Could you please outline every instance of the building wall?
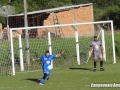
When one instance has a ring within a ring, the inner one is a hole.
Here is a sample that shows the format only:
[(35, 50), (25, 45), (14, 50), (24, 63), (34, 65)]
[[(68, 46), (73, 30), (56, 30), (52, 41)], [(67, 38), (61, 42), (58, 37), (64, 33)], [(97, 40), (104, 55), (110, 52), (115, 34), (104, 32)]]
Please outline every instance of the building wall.
[[(75, 23), (88, 22), (92, 22), (93, 20), (93, 6), (91, 5), (87, 5), (89, 6), (83, 6), (72, 9), (63, 10), (59, 11), (54, 11), (54, 13), (40, 13), (28, 15), (28, 26), (42, 26), (58, 24), (68, 24)], [(52, 33), (59, 36), (66, 36), (64, 37), (74, 36), (74, 30), (73, 28), (69, 26), (70, 27), (60, 27), (52, 28), (48, 28), (44, 29), (46, 28), (40, 29), (40, 28), (36, 30), (31, 30), (29, 33), (30, 37), (41, 36), (45, 35), (46, 29), (50, 31)], [(12, 28), (16, 27), (16, 28), (20, 27), (24, 27), (24, 16), (13, 16), (9, 17), (9, 24), (10, 28)], [(79, 35), (86, 35), (95, 33), (93, 31), (93, 25), (78, 25), (80, 26), (75, 26), (75, 27), (78, 31)], [(18, 31), (23, 33), (25, 32), (21, 32), (23, 31), (21, 30)], [(35, 31), (34, 33), (32, 32)], [(17, 34), (16, 36), (18, 36)]]
[[(91, 5), (89, 6), (79, 7), (79, 8), (68, 10), (55, 13), (51, 13), (45, 21), (44, 19), (44, 26), (47, 25), (51, 25), (55, 24), (52, 22), (57, 21), (55, 20), (53, 21), (53, 16), (55, 19), (55, 15), (54, 17), (55, 14), (58, 20), (58, 24), (69, 24), (73, 23), (88, 22), (92, 22), (93, 20), (93, 6)], [(66, 36), (73, 36), (74, 34), (74, 30), (70, 27), (57, 27), (56, 29), (57, 35)], [(79, 26), (75, 26), (78, 31), (79, 35), (84, 35), (93, 33), (93, 25), (81, 25)], [(38, 36), (41, 36), (45, 30), (46, 29), (38, 29)], [(50, 32), (55, 33), (55, 32), (54, 28), (47, 28)]]

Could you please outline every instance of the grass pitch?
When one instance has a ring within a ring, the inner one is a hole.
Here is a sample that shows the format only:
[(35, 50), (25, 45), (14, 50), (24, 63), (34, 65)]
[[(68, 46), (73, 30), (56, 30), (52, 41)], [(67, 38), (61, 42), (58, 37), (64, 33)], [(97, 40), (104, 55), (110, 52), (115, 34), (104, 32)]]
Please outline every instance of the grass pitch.
[(105, 87), (95, 88), (91, 87), (91, 83), (98, 84), (112, 84), (117, 83), (115, 84), (120, 84), (120, 79), (119, 81), (120, 75), (120, 62), (118, 62), (115, 64), (108, 63), (104, 63), (104, 65), (105, 71), (99, 71), (99, 61), (97, 64), (97, 71), (95, 72), (93, 72), (93, 63), (92, 61), (87, 64), (71, 66), (66, 67), (57, 69), (52, 69), (51, 72), (51, 76), (49, 80), (45, 80), (45, 85), (41, 86), (42, 85), (38, 85), (39, 80), (43, 75), (42, 71), (41, 70), (39, 71), (32, 72), (18, 73), (14, 76), (5, 76), (1, 75), (0, 78), (0, 90), (119, 90), (120, 88), (120, 87)]

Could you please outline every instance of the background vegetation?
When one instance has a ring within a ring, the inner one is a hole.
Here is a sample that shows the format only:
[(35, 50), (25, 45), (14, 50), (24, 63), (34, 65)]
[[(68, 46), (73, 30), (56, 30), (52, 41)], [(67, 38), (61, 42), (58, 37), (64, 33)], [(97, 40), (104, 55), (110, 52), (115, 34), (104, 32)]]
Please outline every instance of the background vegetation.
[[(46, 9), (58, 7), (62, 6), (71, 5), (83, 4), (88, 3), (93, 3), (94, 16), (94, 20), (96, 21), (101, 20), (113, 20), (114, 22), (114, 26), (116, 27), (114, 27), (117, 31), (120, 27), (120, 18), (119, 20), (120, 16), (120, 0), (26, 0), (27, 2), (27, 10), (28, 12), (37, 10), (41, 10)], [(16, 14), (23, 13), (23, 0), (0, 0), (0, 7), (4, 6), (5, 5), (10, 5), (14, 7), (15, 7), (16, 13)], [(6, 24), (6, 18), (2, 17), (0, 17), (0, 22)]]

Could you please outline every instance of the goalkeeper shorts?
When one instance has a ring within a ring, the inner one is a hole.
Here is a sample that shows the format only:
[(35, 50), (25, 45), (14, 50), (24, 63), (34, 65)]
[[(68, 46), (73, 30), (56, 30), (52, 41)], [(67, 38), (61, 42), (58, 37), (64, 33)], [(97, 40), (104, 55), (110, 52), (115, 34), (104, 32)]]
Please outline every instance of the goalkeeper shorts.
[(102, 58), (102, 54), (100, 53), (94, 53), (94, 59), (97, 59)]

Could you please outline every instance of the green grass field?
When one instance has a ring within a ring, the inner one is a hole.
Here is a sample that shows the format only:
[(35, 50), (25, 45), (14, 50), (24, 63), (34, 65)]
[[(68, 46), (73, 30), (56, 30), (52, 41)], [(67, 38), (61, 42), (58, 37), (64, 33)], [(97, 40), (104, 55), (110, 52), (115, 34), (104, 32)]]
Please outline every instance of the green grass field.
[[(98, 84), (112, 84), (117, 83), (115, 84), (120, 84), (120, 79), (119, 81), (120, 75), (120, 38), (120, 34), (118, 33), (119, 34), (115, 34), (115, 47), (116, 51), (117, 63), (116, 64), (112, 64), (112, 58), (108, 59), (107, 60), (104, 64), (105, 71), (99, 71), (99, 61), (97, 64), (97, 71), (95, 72), (93, 72), (93, 61), (91, 57), (90, 62), (89, 60), (88, 64), (83, 64), (79, 65), (75, 64), (75, 61), (73, 61), (75, 57), (74, 56), (74, 52), (75, 52), (73, 48), (68, 49), (68, 45), (64, 46), (65, 50), (66, 51), (71, 52), (73, 53), (66, 53), (66, 59), (60, 58), (54, 60), (57, 60), (53, 62), (55, 62), (55, 68), (51, 70), (51, 75), (50, 79), (45, 81), (45, 85), (43, 86), (38, 85), (39, 80), (43, 75), (43, 74), (38, 62), (33, 62), (34, 66), (35, 64), (34, 68), (32, 66), (33, 71), (36, 66), (37, 67), (39, 66), (38, 71), (30, 72), (25, 71), (25, 72), (20, 73), (20, 72), (13, 76), (0, 75), (0, 90), (120, 90), (120, 87), (112, 87), (106, 88), (108, 87), (95, 88), (91, 87), (91, 83)], [(6, 58), (10, 58), (5, 56), (9, 55), (8, 54), (4, 54), (6, 55), (0, 57), (1, 58), (5, 57), (5, 58), (5, 59), (1, 59), (1, 61), (9, 60)], [(56, 49), (55, 53), (61, 50)], [(34, 51), (35, 57), (36, 53), (38, 54), (38, 52), (35, 52)], [(5, 68), (2, 66), (0, 66), (0, 68)], [(56, 45), (60, 47), (58, 48), (63, 48), (58, 45)], [(42, 50), (38, 51), (41, 52), (41, 51)], [(57, 44), (59, 43), (54, 43)], [(87, 44), (82, 44), (85, 45)], [(110, 46), (109, 44), (108, 47)], [(34, 47), (36, 46), (31, 46)], [(2, 47), (1, 50), (2, 52)], [(83, 51), (85, 50), (84, 48)], [(40, 41), (39, 43), (41, 43)], [(34, 45), (33, 43), (32, 45)], [(5, 46), (4, 44), (3, 46)], [(56, 48), (55, 46), (54, 48)], [(4, 49), (6, 50), (8, 49)], [(18, 50), (17, 48), (16, 50)], [(108, 50), (110, 50), (109, 48)], [(8, 51), (4, 51), (6, 52)], [(109, 53), (111, 53), (110, 51)], [(56, 68), (57, 67), (59, 68)]]
[(0, 78), (0, 90), (120, 90), (120, 87), (107, 87), (95, 88), (91, 87), (91, 83), (98, 84), (114, 84), (112, 83), (120, 84), (120, 79), (119, 81), (120, 75), (120, 62), (117, 62), (117, 64), (112, 64), (104, 63), (104, 65), (105, 71), (99, 71), (99, 61), (97, 64), (97, 71), (95, 72), (93, 72), (93, 64), (91, 60), (88, 64), (79, 65), (64, 67), (65, 68), (53, 69), (51, 71), (51, 75), (50, 79), (45, 81), (45, 85), (41, 86), (42, 85), (38, 85), (39, 80), (42, 76), (43, 74), (41, 70), (33, 72), (18, 73), (14, 76), (7, 76), (1, 75)]

